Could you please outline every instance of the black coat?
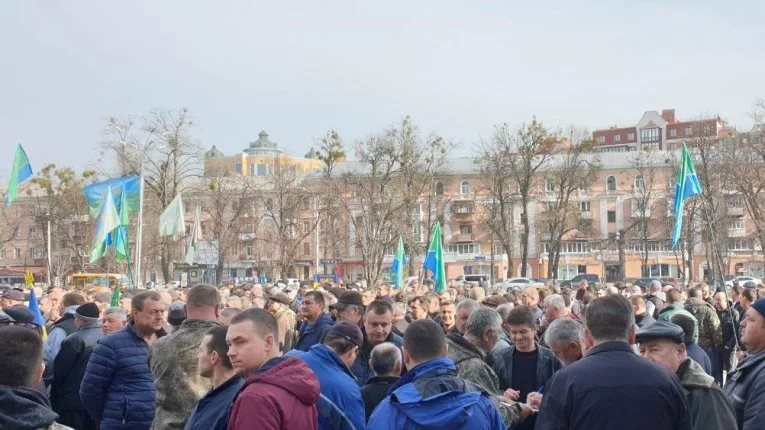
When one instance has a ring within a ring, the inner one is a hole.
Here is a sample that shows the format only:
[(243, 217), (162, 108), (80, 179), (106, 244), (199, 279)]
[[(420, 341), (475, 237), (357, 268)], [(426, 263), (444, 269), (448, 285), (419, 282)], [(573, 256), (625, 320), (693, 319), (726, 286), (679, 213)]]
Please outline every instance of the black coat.
[(557, 372), (547, 383), (535, 430), (592, 429), (676, 429), (691, 430), (691, 424), (687, 400), (678, 378), (667, 370), (635, 354), (627, 342), (604, 342), (592, 348), (585, 357)]
[(723, 347), (728, 350), (733, 350), (736, 344), (736, 341), (734, 337), (734, 332), (738, 337), (738, 329), (740, 321), (740, 314), (738, 310), (729, 303), (730, 313), (728, 309), (722, 310), (717, 310), (717, 314), (719, 318), (722, 331), (722, 335)]
[[(515, 344), (509, 347), (492, 353), (492, 361), (491, 366), (499, 378), (500, 389), (503, 391), (513, 386), (513, 354), (515, 350)], [(541, 385), (545, 385), (550, 377), (557, 371), (562, 368), (562, 364), (549, 349), (537, 345), (538, 352), (537, 359), (537, 384)]]
[(647, 311), (635, 316), (636, 323), (639, 328), (642, 328), (646, 326), (651, 324), (656, 321), (651, 314), (650, 316)]
[(399, 380), (399, 377), (373, 376), (375, 377), (370, 378), (366, 385), (361, 387), (361, 393), (365, 405), (366, 419), (368, 420), (375, 408), (388, 394), (388, 390), (395, 382)]
[(53, 371), (54, 375), (51, 394), (53, 409), (57, 412), (68, 410), (84, 410), (79, 395), (80, 384), (83, 378), (92, 350), (104, 336), (100, 327), (96, 322), (85, 326), (78, 331), (70, 335), (62, 342), (60, 351), (54, 361)]

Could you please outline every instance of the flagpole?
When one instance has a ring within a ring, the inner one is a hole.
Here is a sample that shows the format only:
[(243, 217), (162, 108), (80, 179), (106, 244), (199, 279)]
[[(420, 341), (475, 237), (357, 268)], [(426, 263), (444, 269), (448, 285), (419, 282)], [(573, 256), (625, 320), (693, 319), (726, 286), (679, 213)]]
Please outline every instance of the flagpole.
[(735, 320), (733, 317), (730, 301), (727, 289), (724, 282), (724, 273), (722, 263), (722, 257), (716, 239), (715, 231), (711, 216), (711, 212), (707, 205), (708, 205), (707, 199), (703, 195), (701, 196), (702, 204), (701, 203), (709, 229), (710, 240), (717, 262), (718, 269), (721, 277), (720, 279), (721, 283), (719, 287), (716, 290), (722, 289), (725, 295), (726, 303), (731, 323), (734, 325), (733, 334), (736, 348), (739, 349), (739, 341), (737, 333), (738, 327), (735, 327)]
[(136, 249), (136, 255), (134, 267), (135, 271), (134, 277), (136, 286), (139, 287), (142, 285), (142, 269), (141, 265), (142, 259), (142, 241), (143, 219), (144, 182), (143, 172), (144, 166), (144, 157), (142, 154), (139, 176), (139, 211), (137, 228)]

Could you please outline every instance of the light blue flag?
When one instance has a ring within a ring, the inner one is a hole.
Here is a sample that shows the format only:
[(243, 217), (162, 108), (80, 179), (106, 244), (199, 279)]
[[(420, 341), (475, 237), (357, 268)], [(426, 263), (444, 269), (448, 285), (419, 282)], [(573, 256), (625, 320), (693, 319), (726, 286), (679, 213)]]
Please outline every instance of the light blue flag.
[(436, 222), (433, 229), (429, 246), (422, 269), (432, 270), (434, 281), (434, 289), (436, 293), (440, 293), (446, 289), (446, 276), (443, 253), (442, 237), (440, 223)]
[(676, 180), (676, 189), (674, 202), (675, 220), (672, 242), (672, 247), (675, 248), (681, 236), (683, 219), (683, 209), (685, 200), (692, 196), (701, 194), (702, 190), (690, 155), (685, 144), (683, 144), (680, 166)]
[(399, 235), (398, 243), (395, 254), (392, 266), (391, 271), (394, 276), (394, 289), (399, 289), (403, 287), (404, 268), (407, 263), (407, 257), (406, 257), (402, 238)]
[(10, 178), (6, 200), (6, 206), (10, 206), (15, 199), (18, 191), (19, 185), (32, 176), (33, 173), (27, 156), (22, 146), (18, 143), (16, 150)]

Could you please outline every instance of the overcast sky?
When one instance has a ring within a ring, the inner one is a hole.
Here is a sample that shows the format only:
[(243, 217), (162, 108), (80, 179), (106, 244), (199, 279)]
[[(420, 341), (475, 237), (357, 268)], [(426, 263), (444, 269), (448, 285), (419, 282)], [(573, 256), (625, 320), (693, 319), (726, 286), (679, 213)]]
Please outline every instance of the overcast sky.
[(19, 0), (1, 2), (0, 15), (0, 146), (8, 156), (0, 164), (5, 183), (13, 145), (23, 143), (35, 168), (49, 162), (81, 168), (98, 159), (97, 147), (107, 116), (140, 115), (154, 109), (188, 107), (197, 124), (193, 133), (208, 147), (215, 143), (225, 154), (240, 152), (263, 128), (288, 152), (303, 156), (315, 139), (334, 127), (347, 142), (372, 134), (409, 113), (424, 133), (434, 131), (462, 145), (460, 153), (470, 153), (475, 142), (490, 135), (493, 123), (521, 123), (535, 115), (549, 125), (579, 124), (590, 129), (636, 123), (644, 111), (676, 107), (678, 119), (717, 113), (739, 128), (752, 127), (748, 114), (757, 98), (765, 98), (765, 1), (722, 2), (678, 0), (634, 1), (395, 1), (373, 2), (351, 1), (266, 2), (246, 1), (47, 1)]

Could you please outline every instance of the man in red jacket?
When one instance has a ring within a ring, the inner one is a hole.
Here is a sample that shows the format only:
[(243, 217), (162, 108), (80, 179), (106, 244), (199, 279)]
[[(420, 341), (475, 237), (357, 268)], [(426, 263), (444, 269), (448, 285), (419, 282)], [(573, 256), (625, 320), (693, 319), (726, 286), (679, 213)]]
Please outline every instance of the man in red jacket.
[(229, 430), (251, 429), (255, 426), (260, 429), (276, 430), (285, 429), (317, 429), (318, 418), (316, 406), (320, 391), (320, 385), (315, 375), (302, 360), (296, 357), (280, 357), (277, 320), (268, 312), (261, 309), (250, 309), (233, 317), (227, 332), (226, 341), (229, 346), (228, 356), (234, 369), (247, 379), (241, 391), (235, 399), (229, 418), (228, 425)]

